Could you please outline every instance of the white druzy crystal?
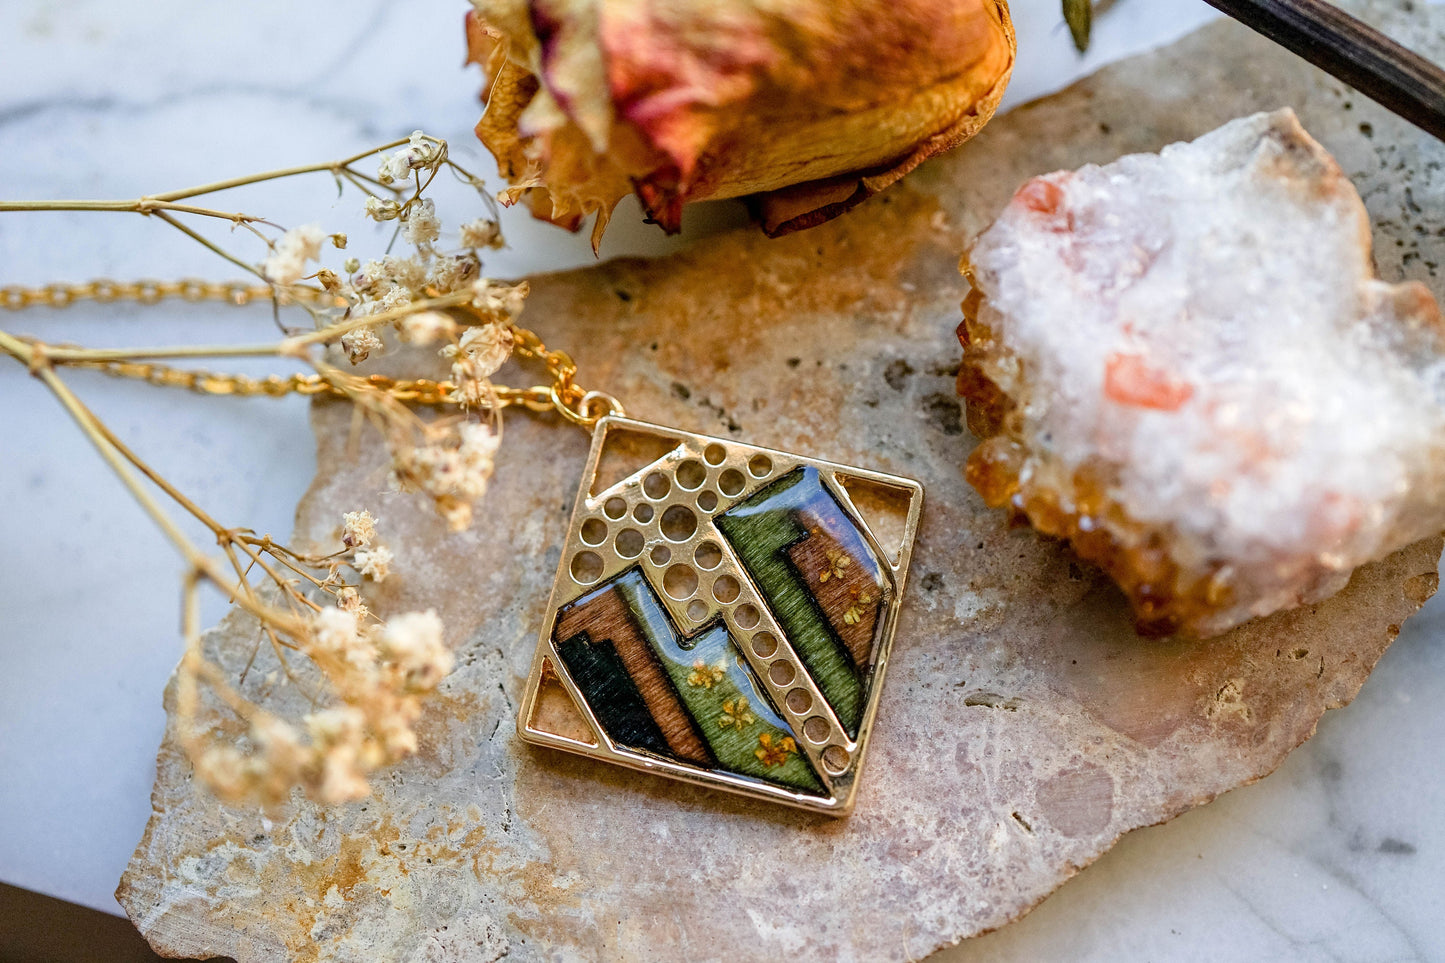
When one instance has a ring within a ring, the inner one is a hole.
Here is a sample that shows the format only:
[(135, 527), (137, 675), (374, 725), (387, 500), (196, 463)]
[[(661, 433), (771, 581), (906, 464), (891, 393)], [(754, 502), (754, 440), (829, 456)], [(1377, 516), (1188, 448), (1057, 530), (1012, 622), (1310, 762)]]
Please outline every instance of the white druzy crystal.
[[(1052, 492), (1061, 511), (1077, 515), (1079, 469), (1106, 479), (1111, 518), (1084, 519), (1085, 531), (1102, 524), (1118, 549), (1161, 544), (1174, 572), (1172, 586), (1147, 586), (1150, 592), (1211, 598), (1211, 612), (1176, 613), (1170, 626), (1205, 635), (1339, 590), (1356, 567), (1445, 527), (1445, 327), (1434, 299), (1421, 284), (1389, 285), (1374, 278), (1368, 217), (1359, 196), (1333, 160), (1287, 110), (1238, 119), (1191, 143), (1034, 179), (1025, 185), (969, 252), (979, 333), (965, 360), (1014, 404), (1001, 429), (1021, 457), (1015, 506), (1026, 511), (1031, 493)], [(1117, 561), (1106, 567), (1134, 594)]]

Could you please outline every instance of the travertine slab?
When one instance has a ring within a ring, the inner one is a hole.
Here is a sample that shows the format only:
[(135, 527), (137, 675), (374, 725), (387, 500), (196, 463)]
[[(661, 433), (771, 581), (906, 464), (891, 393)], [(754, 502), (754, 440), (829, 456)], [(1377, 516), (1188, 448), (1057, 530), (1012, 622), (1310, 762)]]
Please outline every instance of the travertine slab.
[[(750, 230), (715, 238), (665, 261), (616, 263), (537, 280), (524, 319), (549, 341), (575, 351), (585, 383), (614, 390), (637, 416), (921, 478), (928, 490), (924, 519), (866, 778), (853, 817), (839, 822), (689, 787), (520, 744), (511, 710), (529, 662), (587, 440), (580, 432), (523, 417), (510, 418), (496, 483), (472, 532), (457, 536), (405, 495), (385, 495), (385, 456), (371, 435), (350, 449), (347, 409), (318, 405), (319, 477), (298, 512), (298, 541), (330, 542), (343, 510), (371, 506), (398, 561), (375, 601), (381, 611), (436, 606), (446, 621), (459, 666), (423, 720), (420, 754), (379, 780), (373, 800), (330, 811), (299, 803), (273, 814), (225, 809), (195, 789), (173, 739), (162, 744), (152, 819), (117, 895), (155, 948), (174, 955), (228, 954), (239, 960), (772, 959), (910, 959), (1018, 917), (1130, 829), (1161, 821), (1272, 771), (1328, 708), (1348, 703), (1407, 616), (1434, 590), (1441, 542), (1434, 538), (1361, 570), (1341, 595), (1201, 643), (1144, 642), (1134, 635), (1122, 597), (1060, 545), (1006, 526), (961, 479), (961, 464), (975, 442), (963, 431), (953, 390), (962, 281), (954, 270), (961, 247), (1026, 177), (1193, 137), (1236, 115), (1289, 104), (1353, 177), (1374, 216), (1380, 274), (1445, 288), (1445, 147), (1234, 25), (1223, 23), (998, 120), (967, 148), (923, 168), (898, 189), (821, 228), (772, 242)], [(1428, 55), (1445, 59), (1445, 11), (1370, 7), (1371, 15)], [(242, 664), (254, 637), (234, 619), (209, 639), (226, 664)], [(267, 698), (299, 707), (284, 690)], [(251, 672), (256, 697), (267, 673)]]

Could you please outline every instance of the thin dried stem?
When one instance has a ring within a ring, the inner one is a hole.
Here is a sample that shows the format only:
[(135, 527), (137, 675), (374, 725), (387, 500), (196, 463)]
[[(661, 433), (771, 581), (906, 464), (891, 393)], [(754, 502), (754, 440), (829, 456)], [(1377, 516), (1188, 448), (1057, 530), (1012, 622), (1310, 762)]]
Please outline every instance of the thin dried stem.
[[(290, 167), (214, 182), (190, 188), (145, 196), (130, 200), (58, 200), (0, 201), (0, 212), (49, 211), (126, 211), (146, 214), (161, 210), (172, 210), (218, 217), (230, 220), (260, 220), (242, 214), (176, 205), (177, 201), (236, 188), (310, 173), (327, 172), (339, 175), (353, 165), (378, 153), (407, 144), (410, 138), (402, 138), (338, 161)], [(391, 189), (379, 181), (356, 172), (351, 172), (381, 187)]]
[[(205, 282), (65, 285), (5, 290), (5, 306), (62, 305), (80, 299), (153, 301), (165, 296), (245, 302), (268, 291), (278, 327), (281, 307), (295, 304), (311, 316), (314, 330), (268, 343), (97, 348), (50, 344), (0, 331), (0, 349), (44, 382), (117, 477), (186, 561), (181, 619), (186, 648), (177, 673), (178, 734), (202, 781), (227, 800), (277, 802), (299, 784), (315, 798), (335, 802), (367, 794), (366, 774), (413, 751), (420, 700), (449, 671), (451, 660), (435, 613), (414, 612), (381, 623), (359, 591), (366, 579), (385, 579), (393, 555), (374, 539), (376, 521), (366, 511), (346, 513), (340, 551), (300, 553), (250, 529), (225, 526), (131, 449), (75, 395), (61, 375), (67, 366), (99, 367), (109, 373), (216, 395), (334, 394), (345, 397), (385, 438), (399, 482), (425, 492), (454, 529), (465, 527), (490, 477), (503, 404), (566, 409), (587, 394), (571, 383), (571, 360), (538, 354), (557, 384), (500, 392), (487, 379), (519, 342), (533, 343), (508, 325), (526, 288), (480, 280), (476, 248), (496, 241), (462, 238), (469, 254), (438, 254), (436, 208), (422, 196), (444, 165), (480, 191), (481, 181), (448, 160), (446, 143), (419, 133), (340, 161), (282, 169), (127, 201), (0, 201), (0, 212), (34, 210), (128, 212), (156, 218), (264, 283), (265, 289)], [(387, 192), (395, 199), (367, 206), (376, 221), (396, 219), (415, 255), (345, 265), (345, 276), (311, 267), (325, 237), (316, 226), (297, 228), (272, 239), (257, 226), (282, 230), (272, 221), (186, 202), (191, 198), (275, 179), (328, 171), (342, 191), (348, 184), (370, 199)], [(309, 738), (244, 695), (203, 649), (199, 590), (209, 582), (258, 624), (258, 638), (238, 677), (243, 685), (266, 637), (281, 671), (316, 710), (301, 719)], [(351, 374), (326, 361), (318, 347), (339, 343), (353, 363), (383, 347), (377, 332), (392, 325), (407, 343), (442, 343), (453, 364), (452, 380), (403, 381)], [(143, 362), (216, 357), (274, 357), (300, 361), (315, 374), (253, 379)], [(269, 252), (262, 262), (249, 263), (181, 220), (186, 215), (225, 220), (259, 238)], [(185, 533), (165, 499), (203, 526), (214, 539), (222, 559), (211, 558)], [(407, 404), (455, 406), (455, 415), (424, 421)], [(353, 165), (402, 145), (373, 178)], [(313, 685), (293, 670), (291, 657), (298, 652), (318, 674)], [(233, 727), (214, 724), (227, 714), (248, 726), (241, 751)], [(470, 327), (457, 314), (465, 309), (478, 317)], [(474, 408), (486, 409), (486, 421), (477, 422)]]
[(188, 345), (121, 348), (79, 348), (47, 346), (45, 352), (50, 361), (61, 364), (79, 362), (92, 363), (130, 360), (193, 359), (227, 357), (267, 357), (282, 354), (282, 341), (256, 344), (232, 345)]

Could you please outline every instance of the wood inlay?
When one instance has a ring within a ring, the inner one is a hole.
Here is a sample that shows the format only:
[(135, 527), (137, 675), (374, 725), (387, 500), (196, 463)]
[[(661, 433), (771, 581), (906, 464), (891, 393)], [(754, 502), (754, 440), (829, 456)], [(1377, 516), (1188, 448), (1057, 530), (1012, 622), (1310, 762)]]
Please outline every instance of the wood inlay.
[(594, 714), (615, 743), (665, 756), (670, 754), (668, 745), (624, 667), (610, 639), (591, 640), (586, 633), (579, 633), (557, 643), (557, 651), (573, 681), (585, 696)]
[(822, 526), (813, 526), (805, 539), (790, 546), (787, 552), (826, 615), (834, 631), (845, 644), (857, 668), (861, 671), (868, 667), (876, 628), (883, 599), (883, 591), (868, 560), (858, 557)]
[(618, 578), (615, 583), (648, 637), (686, 707), (721, 768), (812, 793), (826, 792), (804, 754), (797, 749), (797, 736), (785, 720), (778, 715), (723, 624), (715, 622), (682, 642), (647, 580), (635, 570)]
[[(672, 754), (682, 760), (705, 766), (713, 765), (713, 758), (696, 731), (690, 718), (621, 593), (612, 585), (581, 599), (560, 611), (553, 637), (560, 644), (565, 640), (584, 634), (594, 642), (605, 640), (610, 642)], [(592, 695), (588, 693), (589, 702), (598, 710)]]
[(809, 673), (849, 734), (854, 736), (862, 717), (865, 695), (862, 681), (846, 648), (787, 550), (808, 537), (808, 530), (800, 523), (826, 509), (839, 510), (822, 486), (815, 468), (804, 467), (791, 473), (715, 518), (716, 522), (755, 583), (759, 586), (775, 619), (786, 633)]

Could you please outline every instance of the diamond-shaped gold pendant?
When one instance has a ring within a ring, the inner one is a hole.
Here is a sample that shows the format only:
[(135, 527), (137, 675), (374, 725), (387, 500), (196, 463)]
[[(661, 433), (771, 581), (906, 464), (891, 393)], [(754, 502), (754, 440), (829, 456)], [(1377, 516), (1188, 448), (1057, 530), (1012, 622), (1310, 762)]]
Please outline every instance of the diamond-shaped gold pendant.
[(851, 809), (877, 708), (921, 509), (922, 488), (913, 480), (611, 416), (598, 422), (519, 715), (519, 733), (524, 739), (666, 776), (838, 815)]

